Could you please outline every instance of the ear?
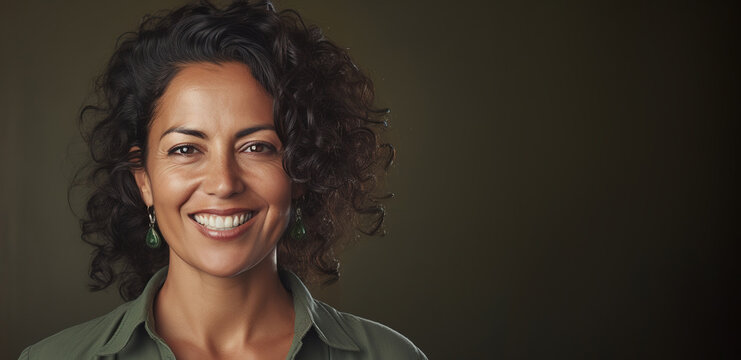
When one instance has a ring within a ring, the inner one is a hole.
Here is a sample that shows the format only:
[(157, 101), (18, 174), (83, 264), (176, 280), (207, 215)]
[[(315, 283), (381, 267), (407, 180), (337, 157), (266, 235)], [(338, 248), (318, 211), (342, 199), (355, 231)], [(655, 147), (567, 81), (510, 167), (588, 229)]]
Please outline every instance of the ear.
[[(153, 198), (151, 189), (151, 185), (149, 177), (144, 166), (136, 167), (131, 169), (132, 174), (140, 191), (140, 193), (147, 207), (152, 206), (153, 204)], [(130, 149), (130, 153), (136, 153), (141, 154), (141, 149), (137, 146), (135, 146)], [(141, 163), (143, 164), (143, 160)]]

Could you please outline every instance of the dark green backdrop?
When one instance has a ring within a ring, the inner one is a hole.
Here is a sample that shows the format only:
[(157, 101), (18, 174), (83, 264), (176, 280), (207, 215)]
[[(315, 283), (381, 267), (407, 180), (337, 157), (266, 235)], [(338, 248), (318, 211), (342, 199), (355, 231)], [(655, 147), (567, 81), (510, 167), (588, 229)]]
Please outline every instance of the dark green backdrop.
[[(398, 160), (391, 172), (390, 186), (397, 196), (389, 206), (388, 237), (365, 240), (344, 255), (343, 280), (319, 295), (340, 309), (382, 322), (405, 334), (433, 359), (476, 358), (731, 358), (738, 340), (736, 255), (739, 232), (739, 65), (739, 9), (721, 2), (537, 1), (285, 1), (278, 2), (279, 8), (294, 7), (352, 53), (357, 63), (374, 77), (381, 105), (393, 108), (391, 137), (398, 150)], [(115, 291), (91, 294), (85, 288), (89, 248), (81, 243), (76, 219), (67, 207), (66, 188), (84, 153), (76, 127), (76, 116), (121, 32), (134, 29), (141, 15), (182, 1), (4, 1), (0, 10), (0, 157), (0, 358), (15, 358), (22, 348), (61, 329), (110, 311), (120, 302)]]

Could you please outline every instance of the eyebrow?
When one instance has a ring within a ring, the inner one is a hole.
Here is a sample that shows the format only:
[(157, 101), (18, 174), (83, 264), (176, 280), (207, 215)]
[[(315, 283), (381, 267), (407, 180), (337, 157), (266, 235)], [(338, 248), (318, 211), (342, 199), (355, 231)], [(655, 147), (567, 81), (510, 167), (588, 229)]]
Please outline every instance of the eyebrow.
[[(167, 130), (161, 135), (160, 139), (167, 135), (171, 133), (178, 133), (196, 137), (203, 139), (207, 139), (208, 137), (204, 132), (197, 130), (184, 127), (172, 127)], [(264, 125), (260, 126), (256, 126), (243, 129), (237, 132), (234, 139), (238, 139), (256, 132), (263, 130), (275, 130), (274, 126), (270, 125)]]

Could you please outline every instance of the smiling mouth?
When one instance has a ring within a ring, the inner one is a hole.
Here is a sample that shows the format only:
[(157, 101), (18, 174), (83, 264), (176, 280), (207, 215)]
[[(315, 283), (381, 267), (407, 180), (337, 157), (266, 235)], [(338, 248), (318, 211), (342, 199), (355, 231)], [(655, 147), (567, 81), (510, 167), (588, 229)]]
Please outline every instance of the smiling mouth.
[(255, 213), (251, 211), (227, 216), (222, 216), (204, 213), (192, 215), (192, 218), (199, 224), (210, 230), (223, 231), (234, 229), (240, 226), (250, 220)]

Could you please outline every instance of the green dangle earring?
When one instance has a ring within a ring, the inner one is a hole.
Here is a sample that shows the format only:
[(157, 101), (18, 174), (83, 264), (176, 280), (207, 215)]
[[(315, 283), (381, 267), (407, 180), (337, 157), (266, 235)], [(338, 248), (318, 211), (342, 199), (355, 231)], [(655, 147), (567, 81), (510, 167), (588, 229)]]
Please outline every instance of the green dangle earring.
[(302, 220), (300, 207), (297, 207), (295, 213), (295, 220), (293, 224), (290, 232), (291, 236), (294, 240), (302, 240), (306, 234), (306, 230)]
[(156, 218), (154, 209), (151, 205), (147, 210), (149, 216), (150, 224), (149, 228), (147, 232), (145, 241), (147, 246), (153, 249), (159, 248), (162, 242), (161, 237), (158, 232), (155, 228)]

